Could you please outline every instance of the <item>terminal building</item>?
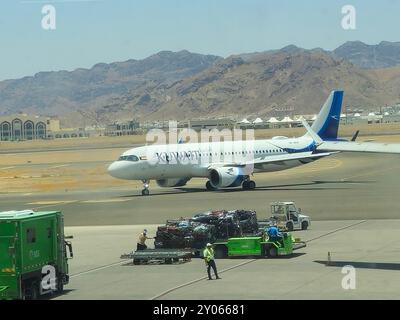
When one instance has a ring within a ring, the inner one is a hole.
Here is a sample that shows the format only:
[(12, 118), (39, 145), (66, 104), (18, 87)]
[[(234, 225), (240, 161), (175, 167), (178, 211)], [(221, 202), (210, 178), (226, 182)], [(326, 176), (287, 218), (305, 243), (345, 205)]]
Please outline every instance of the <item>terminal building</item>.
[(17, 115), (0, 116), (0, 141), (15, 141), (26, 140), (47, 139), (49, 133), (53, 132), (60, 131), (60, 125), (58, 119), (53, 119), (49, 117), (37, 116), (30, 116), (26, 114), (15, 114)]
[(233, 120), (228, 118), (220, 118), (222, 119), (218, 119), (196, 120), (192, 120), (184, 122), (179, 123), (178, 127), (186, 128), (190, 128), (194, 130), (199, 131), (203, 129), (216, 129), (221, 130), (225, 128), (233, 129), (236, 125), (236, 121)]
[(74, 128), (68, 129), (61, 129), (59, 119), (42, 116), (35, 116), (22, 113), (5, 116), (0, 116), (0, 141), (20, 141), (27, 140), (50, 139), (66, 138), (87, 137), (89, 133), (84, 129), (78, 129)]
[(120, 122), (116, 122), (112, 124), (107, 125), (105, 131), (104, 135), (107, 136), (119, 136), (132, 135), (137, 134), (139, 129), (140, 129), (140, 125), (138, 121), (132, 120), (133, 121)]

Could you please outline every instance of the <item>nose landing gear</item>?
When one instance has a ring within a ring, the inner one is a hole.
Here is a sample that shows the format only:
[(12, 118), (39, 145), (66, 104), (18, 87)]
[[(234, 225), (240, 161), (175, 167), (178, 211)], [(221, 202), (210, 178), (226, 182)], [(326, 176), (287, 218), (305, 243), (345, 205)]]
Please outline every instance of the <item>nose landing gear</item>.
[(143, 184), (142, 196), (148, 196), (149, 194), (149, 180), (142, 180)]

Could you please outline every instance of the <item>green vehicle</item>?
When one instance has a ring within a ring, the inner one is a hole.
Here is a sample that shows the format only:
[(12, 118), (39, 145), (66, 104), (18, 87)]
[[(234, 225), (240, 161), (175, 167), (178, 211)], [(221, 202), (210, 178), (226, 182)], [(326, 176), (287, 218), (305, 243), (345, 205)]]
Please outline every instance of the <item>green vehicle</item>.
[(213, 244), (215, 249), (215, 258), (220, 258), (245, 256), (266, 257), (270, 257), (287, 256), (292, 254), (294, 250), (302, 248), (306, 246), (305, 242), (302, 242), (297, 239), (294, 239), (290, 233), (283, 233), (282, 237), (281, 237), (275, 241), (269, 241), (269, 239), (264, 236), (258, 236), (235, 238), (230, 238), (225, 242), (217, 242)]
[(55, 292), (62, 293), (65, 284), (69, 282), (67, 246), (69, 250), (69, 258), (73, 257), (71, 244), (65, 240), (63, 214), (57, 211), (41, 212), (35, 212), (31, 210), (17, 211), (0, 212), (0, 299), (36, 299), (42, 295)]

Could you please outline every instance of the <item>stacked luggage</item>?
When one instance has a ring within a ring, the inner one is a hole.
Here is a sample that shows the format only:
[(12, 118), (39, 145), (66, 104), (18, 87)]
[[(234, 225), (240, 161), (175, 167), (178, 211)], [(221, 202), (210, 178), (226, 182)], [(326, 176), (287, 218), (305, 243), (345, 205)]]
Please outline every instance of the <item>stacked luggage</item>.
[(193, 240), (192, 244), (192, 248), (199, 249), (204, 248), (206, 244), (210, 242), (210, 243), (215, 242), (216, 238), (217, 239), (215, 226), (213, 225), (193, 222), (193, 231), (192, 236)]
[(204, 248), (207, 243), (212, 243), (219, 239), (225, 239), (233, 237), (239, 237), (245, 234), (255, 234), (258, 230), (256, 211), (240, 210), (234, 210), (230, 211), (222, 210), (217, 211), (211, 211), (198, 214), (189, 219), (171, 220), (167, 221), (166, 226), (159, 226), (155, 238), (155, 248), (192, 248), (199, 249)]
[(243, 234), (254, 234), (258, 232), (258, 222), (257, 218), (256, 213), (255, 211), (241, 210), (235, 210), (235, 214), (239, 220), (240, 226), (241, 229)]
[(181, 221), (167, 221), (166, 225), (158, 227), (155, 239), (155, 248), (191, 248), (193, 240), (192, 237), (192, 228), (189, 220), (183, 220)]
[(231, 237), (236, 237), (241, 236), (242, 232), (240, 228), (240, 223), (236, 215), (233, 211), (227, 211), (224, 210), (220, 211), (215, 211), (207, 212), (195, 215), (191, 220), (202, 223), (212, 225), (216, 228), (216, 239), (225, 239)]

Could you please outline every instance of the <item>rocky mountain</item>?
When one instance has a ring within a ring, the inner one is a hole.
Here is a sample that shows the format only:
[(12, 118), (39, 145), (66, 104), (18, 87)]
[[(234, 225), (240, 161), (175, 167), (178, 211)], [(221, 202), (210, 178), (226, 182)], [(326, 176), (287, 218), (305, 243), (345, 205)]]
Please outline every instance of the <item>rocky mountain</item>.
[[(351, 63), (343, 59), (336, 59), (331, 54), (318, 50), (295, 50), (294, 52), (280, 51), (272, 53), (257, 54), (245, 59), (235, 56), (219, 61), (211, 67), (193, 76), (177, 82), (171, 87), (162, 89), (156, 88), (147, 92), (148, 99), (146, 107), (139, 98), (129, 100), (125, 97), (116, 103), (126, 110), (130, 110), (146, 119), (165, 119), (169, 118), (188, 119), (193, 117), (231, 115), (244, 116), (254, 114), (267, 116), (275, 114), (281, 110), (290, 110), (294, 113), (315, 113), (319, 108), (333, 88), (343, 88), (346, 93), (345, 103), (354, 106), (358, 106), (366, 109), (400, 101), (400, 93), (397, 89), (400, 77), (400, 68), (395, 68), (390, 72), (386, 70), (366, 70), (358, 68)], [(102, 112), (101, 107), (97, 112)]]
[(291, 54), (300, 53), (308, 50), (301, 48), (294, 45), (289, 45), (277, 50), (270, 50), (261, 52), (247, 53), (243, 53), (238, 55), (234, 55), (234, 57), (239, 57), (243, 59), (245, 61), (250, 61), (258, 58), (259, 57), (263, 57), (263, 56), (275, 54), (280, 52), (281, 53)]
[(350, 41), (352, 42), (347, 42), (333, 51), (334, 54), (338, 57), (344, 58), (360, 68), (370, 69), (385, 68), (395, 66), (400, 64), (400, 42), (391, 42), (383, 41), (376, 45), (369, 45), (359, 41)]
[(333, 88), (345, 89), (345, 104), (370, 110), (382, 105), (400, 102), (400, 66), (393, 66), (400, 63), (400, 55), (395, 54), (398, 44), (383, 42), (375, 47), (375, 66), (392, 66), (381, 69), (371, 69), (371, 64), (367, 62), (370, 57), (367, 53), (371, 46), (357, 42), (344, 44), (332, 53), (321, 49), (306, 50), (295, 46), (288, 46), (279, 50), (235, 55), (224, 59), (216, 56), (195, 54), (187, 51), (173, 52), (164, 51), (142, 60), (132, 60), (108, 64), (100, 63), (89, 69), (78, 69), (74, 71), (42, 72), (30, 77), (0, 82), (0, 113), (14, 113), (19, 111), (60, 116), (65, 125), (103, 124), (118, 120), (137, 118), (142, 120), (181, 119), (234, 115), (238, 117), (253, 115), (261, 116), (276, 115), (283, 110), (289, 110), (293, 113), (315, 113)]
[[(71, 72), (66, 71), (52, 72), (41, 72), (31, 77), (13, 80), (0, 81), (0, 113), (4, 114), (22, 111), (53, 115), (61, 115), (74, 110), (83, 110), (89, 112), (97, 107), (104, 106), (110, 103), (113, 99), (130, 92), (151, 90), (160, 86), (169, 87), (177, 81), (191, 76), (200, 72), (222, 58), (216, 56), (196, 54), (185, 51), (176, 52), (164, 51), (142, 60), (131, 60), (109, 64), (101, 63), (97, 64), (90, 69), (78, 69)], [(142, 102), (146, 101), (147, 95), (141, 96)]]

